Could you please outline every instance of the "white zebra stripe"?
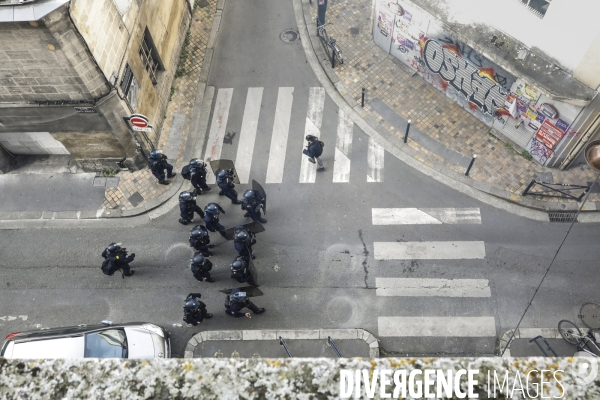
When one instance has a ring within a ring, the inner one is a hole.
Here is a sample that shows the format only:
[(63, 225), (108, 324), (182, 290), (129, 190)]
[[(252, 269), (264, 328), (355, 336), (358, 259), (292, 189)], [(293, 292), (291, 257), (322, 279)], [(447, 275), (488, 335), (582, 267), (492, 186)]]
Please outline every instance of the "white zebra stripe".
[(385, 153), (384, 148), (373, 140), (372, 138), (369, 138), (368, 153), (368, 160), (369, 172), (367, 176), (367, 182), (383, 182), (384, 155)]
[[(219, 89), (218, 92), (210, 130), (205, 153), (204, 160), (207, 162), (220, 159), (223, 145), (223, 140), (225, 135), (231, 101), (233, 92), (233, 88), (228, 88), (224, 89)], [(208, 167), (206, 181), (208, 184), (212, 184), (216, 183), (214, 173)]]
[(424, 259), (481, 259), (485, 258), (485, 245), (483, 241), (458, 241), (454, 242), (374, 242), (374, 256), (375, 260), (401, 260)]
[(268, 161), (266, 179), (265, 183), (281, 183), (283, 178), (284, 167), (291, 115), (294, 87), (279, 87), (278, 96), (275, 115)]
[(349, 182), (350, 168), (350, 161), (349, 156), (351, 151), (353, 130), (354, 123), (351, 119), (343, 110), (339, 109), (338, 126), (335, 152), (333, 178), (333, 182)]
[[(314, 87), (309, 89), (309, 99), (304, 136), (309, 135), (320, 136), (320, 129), (322, 121), (324, 107), (325, 91), (323, 87)], [(308, 157), (303, 155), (302, 157), (299, 181), (299, 183), (314, 183), (316, 179), (316, 164), (311, 163), (308, 161)]]
[(373, 225), (400, 225), (423, 224), (481, 224), (480, 208), (424, 208), (420, 209), (414, 208), (372, 208), (372, 221)]
[(261, 106), (263, 91), (262, 87), (248, 88), (247, 98), (240, 132), (240, 136), (235, 164), (240, 183), (244, 184), (248, 183), (249, 179), (252, 160), (259, 116)]
[(496, 337), (495, 317), (442, 317), (434, 316), (432, 317), (378, 317), (378, 332), (380, 337)]
[(441, 279), (419, 278), (384, 278), (376, 277), (376, 296), (383, 296), (414, 297), (491, 297), (491, 291), (489, 285), (489, 281), (485, 279)]

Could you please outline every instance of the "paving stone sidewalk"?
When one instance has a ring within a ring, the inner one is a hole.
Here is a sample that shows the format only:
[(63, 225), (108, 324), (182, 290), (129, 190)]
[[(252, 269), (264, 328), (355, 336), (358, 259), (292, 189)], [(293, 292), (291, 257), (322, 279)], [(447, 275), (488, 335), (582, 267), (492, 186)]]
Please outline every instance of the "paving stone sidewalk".
[[(200, 74), (211, 31), (217, 8), (217, 0), (196, 0), (190, 26), (188, 43), (184, 45), (182, 52), (187, 52), (187, 57), (183, 64), (179, 66), (177, 75), (182, 75), (174, 80), (174, 90), (167, 109), (167, 117), (163, 126), (156, 148), (164, 150), (174, 167), (174, 171), (179, 173), (182, 166), (184, 144), (187, 140), (192, 113), (196, 99), (196, 94), (200, 79)], [(149, 169), (147, 168), (134, 172), (121, 172), (117, 175), (120, 179), (118, 187), (107, 187), (102, 208), (114, 210), (129, 211), (137, 209), (144, 209), (144, 204), (167, 192), (172, 185), (160, 185)]]
[[(376, 45), (372, 38), (372, 0), (329, 0), (326, 21), (333, 23), (327, 26), (327, 31), (337, 42), (343, 53), (344, 63), (335, 67), (334, 71), (348, 93), (356, 102), (350, 106), (361, 103), (362, 88), (366, 88), (364, 114), (371, 117), (364, 119), (378, 121), (379, 127), (393, 133), (401, 139), (405, 133), (374, 109), (378, 99), (405, 120), (411, 119), (413, 126), (439, 143), (438, 148), (446, 148), (463, 155), (463, 159), (470, 160), (475, 153), (478, 157), (469, 175), (473, 180), (489, 184), (518, 196), (524, 191), (532, 179), (538, 179), (541, 173), (551, 173), (555, 183), (564, 183), (584, 185), (595, 180), (595, 172), (586, 165), (579, 165), (563, 171), (542, 166), (534, 161), (527, 160), (509, 145), (496, 137), (491, 128), (485, 125), (435, 88)], [(418, 153), (413, 157), (430, 166), (434, 163), (464, 175), (465, 163), (447, 159), (448, 152), (430, 151), (409, 136), (408, 145)], [(313, 0), (311, 8), (312, 22), (317, 18), (317, 2)], [(597, 193), (591, 193), (588, 201), (599, 201), (600, 197)], [(554, 201), (558, 200), (536, 196), (537, 200)]]

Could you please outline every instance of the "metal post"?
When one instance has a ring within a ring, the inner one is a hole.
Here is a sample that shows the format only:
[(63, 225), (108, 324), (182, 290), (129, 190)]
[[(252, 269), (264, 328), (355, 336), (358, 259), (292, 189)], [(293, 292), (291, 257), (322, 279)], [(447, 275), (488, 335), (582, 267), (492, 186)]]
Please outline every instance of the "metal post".
[(405, 134), (404, 139), (404, 143), (407, 143), (407, 141), (409, 133), (411, 122), (411, 120), (408, 120)]
[(522, 195), (525, 196), (529, 193), (528, 192), (531, 188), (536, 182), (536, 181), (534, 178), (525, 190)]
[(335, 68), (335, 52), (333, 48), (331, 48), (331, 63), (332, 69)]
[(292, 358), (292, 356), (284, 340), (280, 335), (279, 338), (280, 346), (281, 344), (284, 348), (289, 357)]
[(365, 93), (365, 88), (362, 88), (362, 94), (361, 107), (363, 107), (364, 109)]
[(342, 358), (342, 356), (340, 352), (335, 344), (333, 340), (329, 335), (328, 338), (328, 342), (334, 350), (338, 357), (341, 358)]
[(465, 176), (468, 176), (471, 169), (477, 157), (477, 155), (475, 154), (472, 159), (466, 171)]

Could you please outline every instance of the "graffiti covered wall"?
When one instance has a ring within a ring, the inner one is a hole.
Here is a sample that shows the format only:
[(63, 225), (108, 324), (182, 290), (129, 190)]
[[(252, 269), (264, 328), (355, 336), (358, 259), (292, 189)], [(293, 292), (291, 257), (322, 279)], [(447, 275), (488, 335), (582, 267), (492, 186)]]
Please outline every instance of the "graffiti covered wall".
[(507, 95), (516, 79), (512, 75), (445, 31), (429, 15), (402, 1), (377, 0), (377, 21), (374, 27), (374, 38), (376, 43), (419, 74), (427, 81), (470, 112), (487, 125), (492, 125), (497, 110), (504, 108)]

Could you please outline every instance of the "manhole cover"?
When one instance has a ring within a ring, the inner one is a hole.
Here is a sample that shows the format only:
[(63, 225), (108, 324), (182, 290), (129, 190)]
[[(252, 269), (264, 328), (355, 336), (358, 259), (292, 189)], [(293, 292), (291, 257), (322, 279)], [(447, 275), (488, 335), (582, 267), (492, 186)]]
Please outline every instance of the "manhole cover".
[(299, 37), (299, 33), (296, 31), (292, 29), (288, 29), (281, 33), (280, 37), (282, 41), (289, 44), (289, 43), (293, 43), (297, 41)]
[(579, 317), (586, 326), (591, 329), (600, 329), (600, 305), (593, 303), (585, 303), (581, 308), (580, 312)]
[(565, 212), (558, 212), (554, 213), (549, 213), (549, 218), (550, 222), (559, 222), (570, 223), (576, 221), (576, 219), (577, 213)]

